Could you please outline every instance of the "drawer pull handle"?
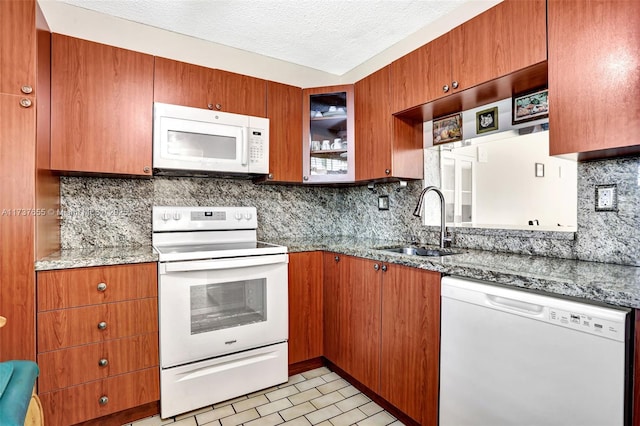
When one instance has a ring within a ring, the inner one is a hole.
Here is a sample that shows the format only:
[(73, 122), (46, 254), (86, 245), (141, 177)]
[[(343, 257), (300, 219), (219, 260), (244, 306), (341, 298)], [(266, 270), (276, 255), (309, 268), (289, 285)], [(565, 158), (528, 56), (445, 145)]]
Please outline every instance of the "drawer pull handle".
[(107, 291), (106, 290), (107, 288), (107, 284), (103, 282), (102, 282), (97, 285), (97, 290), (101, 292)]
[(103, 406), (107, 404), (109, 400), (107, 396), (103, 396), (99, 398), (99, 404)]
[(103, 321), (99, 323), (98, 324), (98, 329), (103, 330), (105, 330), (107, 327), (107, 323)]
[(100, 367), (104, 367), (108, 365), (109, 362), (108, 361), (106, 358), (103, 358), (99, 360), (98, 364)]

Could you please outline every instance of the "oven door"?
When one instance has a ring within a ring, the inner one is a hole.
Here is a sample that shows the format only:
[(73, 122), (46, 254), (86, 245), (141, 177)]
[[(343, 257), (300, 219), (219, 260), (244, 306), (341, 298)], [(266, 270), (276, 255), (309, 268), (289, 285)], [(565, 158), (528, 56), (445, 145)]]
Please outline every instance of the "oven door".
[(237, 258), (171, 262), (159, 263), (160, 358), (162, 368), (165, 368), (285, 341), (288, 335), (288, 254), (280, 254)]

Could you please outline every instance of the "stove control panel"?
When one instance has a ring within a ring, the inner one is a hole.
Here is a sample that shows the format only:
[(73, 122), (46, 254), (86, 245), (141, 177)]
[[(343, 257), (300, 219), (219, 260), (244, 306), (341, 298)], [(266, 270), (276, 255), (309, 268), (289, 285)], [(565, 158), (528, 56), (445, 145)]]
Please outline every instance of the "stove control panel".
[(185, 207), (163, 206), (154, 206), (152, 216), (152, 228), (154, 232), (161, 231), (217, 230), (253, 229), (257, 229), (257, 213), (255, 207)]

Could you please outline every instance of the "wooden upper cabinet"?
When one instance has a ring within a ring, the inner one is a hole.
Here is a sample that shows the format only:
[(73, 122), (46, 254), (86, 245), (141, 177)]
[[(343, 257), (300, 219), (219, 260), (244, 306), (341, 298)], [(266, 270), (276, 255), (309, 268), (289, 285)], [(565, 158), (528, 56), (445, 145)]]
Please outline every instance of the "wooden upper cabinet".
[(638, 64), (640, 54), (640, 4), (637, 0), (605, 1), (549, 0), (549, 100), (551, 105), (549, 114), (550, 130), (550, 155), (580, 153), (579, 159), (599, 158), (626, 153), (625, 149), (638, 151), (640, 128), (640, 68)]
[(301, 88), (269, 81), (267, 85), (267, 116), (270, 121), (270, 150), (269, 155), (270, 165), (268, 181), (273, 182), (302, 182), (302, 92)]
[(390, 264), (384, 274), (382, 289), (381, 364), (380, 395), (422, 425), (437, 425), (438, 414), (439, 353), (440, 317), (440, 273)]
[(154, 92), (154, 102), (158, 102), (192, 107), (197, 108), (207, 108), (210, 103), (209, 96), (209, 87), (214, 84), (214, 70), (212, 69), (159, 57), (155, 57)]
[(451, 60), (451, 81), (446, 83), (450, 85), (452, 90), (460, 91), (511, 73), (546, 60), (547, 56), (546, 41), (546, 0), (507, 0), (455, 28), (450, 32)]
[(151, 175), (152, 149), (153, 56), (57, 34), (52, 34), (51, 99), (51, 169), (60, 171), (121, 174), (126, 175)]
[(390, 96), (389, 65), (355, 83), (354, 89), (355, 107), (355, 137), (357, 142), (355, 151), (356, 167), (356, 180), (366, 180), (383, 178), (392, 176), (393, 145), (392, 118), (390, 107)]
[(164, 58), (156, 57), (155, 62), (154, 91), (154, 101), (163, 103), (187, 106), (255, 116), (266, 117), (266, 81), (248, 76), (186, 63)]
[(423, 175), (423, 143), (421, 131), (418, 135), (414, 130), (414, 125), (404, 123), (399, 119), (392, 116), (390, 101), (390, 65), (357, 82), (354, 89), (355, 97), (355, 162), (356, 180), (363, 181), (394, 177), (408, 179), (421, 179)]
[(288, 344), (289, 358), (288, 363), (292, 364), (323, 356), (323, 252), (319, 251), (313, 252), (290, 253), (288, 269), (289, 275), (289, 335)]
[(377, 391), (379, 386), (380, 358), (380, 339), (381, 279), (380, 263), (364, 259), (325, 252), (324, 259), (324, 356), (357, 380), (372, 390)]
[(440, 37), (402, 57), (390, 64), (390, 71), (392, 91), (391, 104), (392, 113), (396, 113), (416, 106), (430, 102), (449, 93), (443, 89), (443, 85), (450, 85), (451, 71), (451, 61), (449, 35), (448, 33)]
[(1, 0), (0, 5), (0, 15), (1, 19), (0, 32), (0, 93), (16, 95), (25, 95), (35, 96), (36, 72), (36, 0)]
[(505, 76), (543, 62), (547, 60), (546, 35), (546, 0), (506, 0), (501, 3), (455, 28), (442, 36), (391, 63), (392, 110), (394, 114), (428, 103), (452, 94)]

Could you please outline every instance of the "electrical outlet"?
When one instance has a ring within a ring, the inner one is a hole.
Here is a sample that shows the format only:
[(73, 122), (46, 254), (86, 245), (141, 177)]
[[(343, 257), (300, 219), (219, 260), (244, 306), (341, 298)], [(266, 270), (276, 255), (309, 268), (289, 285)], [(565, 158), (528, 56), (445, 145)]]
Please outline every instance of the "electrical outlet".
[(595, 191), (595, 211), (617, 211), (617, 185), (597, 185)]
[(380, 195), (378, 199), (378, 209), (381, 210), (389, 210), (389, 197), (386, 195)]

